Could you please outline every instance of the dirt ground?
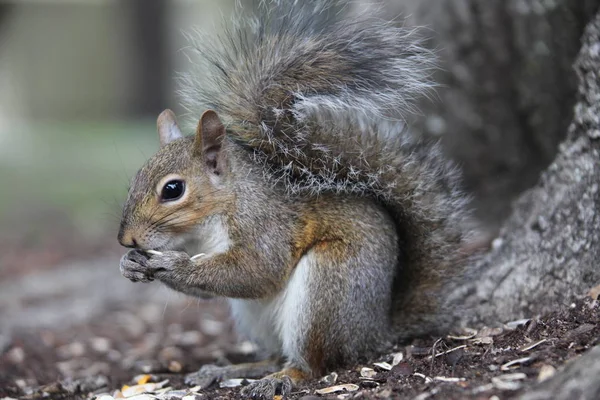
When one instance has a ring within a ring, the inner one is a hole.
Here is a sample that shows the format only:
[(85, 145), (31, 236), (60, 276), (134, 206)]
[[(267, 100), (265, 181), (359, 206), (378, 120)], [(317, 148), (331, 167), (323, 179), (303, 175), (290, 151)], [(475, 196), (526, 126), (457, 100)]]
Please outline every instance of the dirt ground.
[[(154, 397), (139, 396), (134, 399), (184, 399), (238, 399), (240, 387), (222, 388), (216, 383), (204, 390), (188, 391), (182, 376), (208, 363), (223, 364), (247, 361), (257, 358), (256, 349), (250, 343), (237, 341), (224, 303), (199, 301), (172, 294), (160, 287), (123, 282), (114, 267), (115, 258), (109, 258), (93, 271), (103, 271), (105, 283), (100, 289), (111, 300), (88, 305), (83, 317), (73, 313), (86, 296), (80, 294), (49, 294), (33, 299), (18, 288), (26, 281), (11, 280), (8, 284), (21, 292), (20, 308), (14, 309), (15, 294), (11, 294), (13, 314), (0, 294), (0, 307), (10, 326), (5, 326), (0, 340), (0, 398), (43, 399), (88, 399), (108, 395), (120, 397), (122, 388), (146, 381), (163, 383), (146, 387)], [(294, 389), (292, 399), (309, 399), (317, 397), (336, 399), (354, 398), (367, 399), (395, 398), (400, 399), (489, 399), (510, 399), (544, 379), (600, 341), (600, 315), (598, 301), (585, 297), (570, 306), (545, 316), (511, 323), (501, 328), (462, 332), (457, 336), (416, 340), (408, 345), (398, 345), (391, 354), (328, 376), (325, 380), (317, 379)], [(39, 319), (33, 311), (41, 306), (39, 316), (53, 302), (68, 316), (48, 321), (45, 325), (23, 323), (22, 319)], [(316, 390), (347, 383), (346, 390), (326, 395), (318, 395)], [(79, 278), (77, 284), (92, 295), (94, 284), (82, 285)], [(56, 269), (51, 273), (68, 275), (75, 267), (66, 270)], [(35, 275), (24, 273), (23, 280)], [(21, 314), (21, 319), (10, 318)], [(129, 297), (121, 297), (125, 291)]]
[[(113, 394), (124, 385), (135, 385), (134, 376), (149, 372), (149, 382), (159, 382), (168, 379), (168, 386), (174, 390), (188, 388), (183, 382), (184, 373), (193, 371), (207, 363), (242, 362), (254, 358), (254, 348), (247, 343), (237, 344), (223, 304), (195, 304), (183, 310), (174, 310), (172, 305), (161, 310), (154, 305), (130, 310), (111, 310), (89, 322), (64, 329), (42, 329), (38, 331), (14, 332), (9, 342), (4, 343), (0, 367), (0, 397), (31, 399), (85, 399), (103, 393)], [(469, 332), (463, 337), (420, 339), (407, 346), (398, 346), (394, 353), (347, 370), (337, 371), (335, 385), (331, 375), (328, 383), (316, 380), (296, 388), (292, 398), (296, 399), (315, 394), (316, 389), (349, 383), (357, 385), (357, 390), (347, 393), (341, 392), (325, 396), (329, 398), (488, 399), (495, 395), (502, 400), (514, 397), (600, 341), (600, 318), (598, 301), (580, 300), (568, 308), (537, 319), (517, 322), (517, 327)], [(221, 388), (216, 384), (200, 392), (198, 398), (219, 399), (238, 399), (239, 388)], [(372, 365), (376, 361), (383, 361), (389, 364)]]

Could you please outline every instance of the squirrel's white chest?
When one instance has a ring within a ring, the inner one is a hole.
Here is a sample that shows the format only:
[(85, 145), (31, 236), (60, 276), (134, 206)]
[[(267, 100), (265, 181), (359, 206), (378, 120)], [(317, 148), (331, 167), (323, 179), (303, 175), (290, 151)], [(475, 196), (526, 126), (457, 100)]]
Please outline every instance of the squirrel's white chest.
[(190, 256), (199, 254), (203, 254), (211, 256), (217, 254), (226, 252), (231, 247), (231, 241), (228, 232), (227, 225), (222, 216), (214, 216), (207, 219), (191, 233), (184, 237), (180, 238), (181, 243)]
[(314, 256), (309, 252), (300, 261), (296, 267), (285, 288), (281, 293), (268, 300), (253, 300), (229, 299), (233, 317), (235, 321), (240, 334), (255, 342), (273, 355), (283, 355), (297, 360), (301, 358), (298, 351), (307, 331), (309, 322), (307, 317), (311, 314), (308, 311), (310, 297), (308, 292), (311, 270), (311, 266), (314, 262)]

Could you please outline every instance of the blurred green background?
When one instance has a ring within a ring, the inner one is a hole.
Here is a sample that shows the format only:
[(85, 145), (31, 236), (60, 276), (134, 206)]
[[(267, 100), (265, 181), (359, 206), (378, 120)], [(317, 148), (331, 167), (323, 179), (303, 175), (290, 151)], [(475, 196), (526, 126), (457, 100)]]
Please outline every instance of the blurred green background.
[(187, 45), (183, 33), (194, 27), (212, 30), (231, 6), (232, 1), (84, 0), (22, 0), (18, 1), (0, 1), (0, 278), (62, 263), (68, 260), (121, 252), (115, 240), (121, 204), (126, 194), (129, 179), (157, 146), (155, 118), (163, 108), (172, 108), (179, 116), (184, 112), (178, 106), (176, 74), (186, 71), (188, 60), (183, 49)]

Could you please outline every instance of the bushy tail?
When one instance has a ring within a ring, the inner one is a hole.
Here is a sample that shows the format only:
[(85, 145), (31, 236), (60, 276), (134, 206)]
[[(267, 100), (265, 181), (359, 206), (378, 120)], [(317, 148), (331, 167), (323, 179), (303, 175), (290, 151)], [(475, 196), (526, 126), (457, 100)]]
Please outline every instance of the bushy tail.
[(414, 99), (430, 92), (432, 85), (430, 75), (434, 66), (432, 53), (422, 46), (415, 32), (371, 17), (350, 17), (339, 19), (346, 6), (342, 1), (273, 1), (261, 1), (253, 15), (245, 14), (216, 39), (201, 36), (193, 42), (201, 60), (198, 70), (188, 75), (183, 82), (183, 93), (188, 109), (196, 114), (207, 108), (215, 109), (227, 125), (230, 139), (252, 152), (258, 161), (264, 164), (268, 177), (293, 193), (343, 192), (375, 197), (385, 204), (396, 220), (402, 242), (402, 267), (397, 280), (396, 320), (401, 334), (409, 335), (439, 326), (441, 287), (460, 273), (462, 260), (461, 245), (465, 239), (465, 197), (458, 189), (456, 172), (443, 158), (437, 146), (423, 143), (410, 136), (405, 128), (404, 118), (411, 112)]

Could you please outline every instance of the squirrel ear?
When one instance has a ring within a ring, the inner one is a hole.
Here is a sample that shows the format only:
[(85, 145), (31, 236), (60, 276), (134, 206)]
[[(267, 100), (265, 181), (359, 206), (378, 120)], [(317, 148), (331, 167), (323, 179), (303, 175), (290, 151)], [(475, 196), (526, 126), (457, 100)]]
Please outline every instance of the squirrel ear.
[(194, 145), (194, 153), (203, 157), (206, 164), (212, 173), (219, 175), (223, 172), (223, 167), (224, 159), (221, 153), (221, 147), (225, 133), (225, 128), (216, 112), (212, 110), (207, 110), (202, 115), (198, 124)]
[(175, 114), (170, 109), (166, 109), (158, 116), (157, 123), (160, 145), (162, 147), (171, 142), (182, 137), (183, 136), (177, 124)]

